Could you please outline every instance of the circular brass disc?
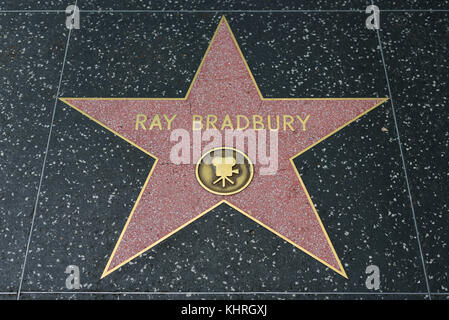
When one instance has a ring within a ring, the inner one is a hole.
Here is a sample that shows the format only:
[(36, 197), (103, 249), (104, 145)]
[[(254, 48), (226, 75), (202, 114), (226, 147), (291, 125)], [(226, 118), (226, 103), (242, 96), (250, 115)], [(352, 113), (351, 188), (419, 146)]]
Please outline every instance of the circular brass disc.
[(247, 155), (237, 149), (225, 147), (221, 147), (210, 150), (201, 157), (196, 166), (196, 176), (198, 181), (203, 188), (212, 193), (222, 195), (231, 195), (239, 192), (246, 188), (252, 180), (254, 172), (253, 165)]

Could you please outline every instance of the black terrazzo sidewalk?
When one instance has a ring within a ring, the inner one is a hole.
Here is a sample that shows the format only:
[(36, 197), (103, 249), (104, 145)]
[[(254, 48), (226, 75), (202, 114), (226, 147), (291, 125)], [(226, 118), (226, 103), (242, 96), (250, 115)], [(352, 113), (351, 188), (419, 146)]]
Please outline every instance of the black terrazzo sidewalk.
[[(63, 1), (0, 1), (0, 299), (365, 299), (447, 299), (449, 295), (449, 57), (449, 1), (380, 1), (381, 27), (379, 31), (366, 29), (364, 9), (371, 1), (226, 1), (156, 1), (149, 6), (146, 1), (77, 1), (81, 11), (80, 29), (69, 32), (65, 25), (65, 8), (70, 4)], [(345, 279), (267, 230), (224, 204), (102, 280), (101, 274), (154, 161), (142, 152), (61, 102), (57, 97), (183, 97), (187, 91), (222, 14), (227, 18), (264, 97), (390, 97), (389, 101), (300, 156), (295, 161), (350, 279)], [(79, 265), (81, 284), (80, 290), (66, 289), (67, 265)], [(377, 265), (380, 271), (380, 288), (376, 290), (366, 288), (366, 270), (368, 265)]]

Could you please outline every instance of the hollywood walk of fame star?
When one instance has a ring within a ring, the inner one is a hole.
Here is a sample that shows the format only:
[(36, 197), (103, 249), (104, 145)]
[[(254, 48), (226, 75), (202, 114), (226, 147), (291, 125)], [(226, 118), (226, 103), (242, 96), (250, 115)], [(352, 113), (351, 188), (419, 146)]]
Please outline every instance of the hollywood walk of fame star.
[[(106, 266), (102, 276), (106, 276), (221, 204), (225, 203), (316, 259), (342, 276), (347, 277), (343, 267), (302, 180), (293, 163), (293, 159), (387, 100), (389, 98), (263, 98), (225, 17), (220, 22), (188, 91), (184, 98), (60, 98), (64, 102), (156, 159)], [(171, 129), (182, 128), (192, 133), (192, 117), (205, 119), (211, 114), (221, 121), (230, 115), (235, 119), (236, 115), (242, 115), (249, 119), (274, 119), (280, 114), (283, 121), (278, 129), (279, 149), (279, 167), (275, 175), (260, 175), (261, 165), (254, 163), (254, 177), (245, 189), (232, 195), (215, 194), (207, 191), (198, 183), (195, 173), (195, 163), (176, 165), (170, 159), (170, 151), (174, 144), (170, 140)], [(281, 115), (298, 115), (286, 119)], [(158, 115), (158, 120), (154, 120), (154, 115)]]

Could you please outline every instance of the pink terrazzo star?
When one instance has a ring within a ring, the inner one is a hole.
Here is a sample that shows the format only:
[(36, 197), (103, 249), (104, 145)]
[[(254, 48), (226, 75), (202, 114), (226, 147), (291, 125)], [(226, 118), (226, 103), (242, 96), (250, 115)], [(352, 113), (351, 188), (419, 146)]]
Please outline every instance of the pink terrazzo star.
[[(103, 273), (104, 277), (200, 217), (222, 202), (226, 203), (276, 234), (343, 276), (347, 276), (301, 179), (291, 159), (310, 148), (385, 101), (387, 98), (335, 99), (264, 99), (261, 94), (243, 57), (226, 19), (222, 18), (195, 78), (185, 98), (176, 99), (104, 98), (63, 98), (62, 100), (82, 113), (145, 152), (157, 158)], [(260, 165), (255, 163), (253, 180), (246, 189), (236, 194), (228, 196), (215, 195), (202, 188), (195, 177), (195, 161), (188, 165), (175, 165), (170, 160), (170, 151), (174, 144), (170, 139), (171, 130), (167, 130), (167, 121), (162, 117), (164, 113), (169, 117), (176, 114), (176, 118), (171, 123), (171, 129), (182, 128), (192, 133), (192, 115), (203, 115), (214, 114), (221, 120), (227, 115), (245, 115), (250, 119), (254, 113), (263, 117), (287, 114), (300, 115), (304, 118), (309, 115), (306, 131), (297, 126), (293, 130), (279, 130), (279, 168), (275, 175), (260, 175)], [(138, 114), (149, 115), (144, 129), (136, 130), (136, 118)], [(156, 125), (150, 130), (151, 119), (154, 114), (160, 115), (162, 130)]]

